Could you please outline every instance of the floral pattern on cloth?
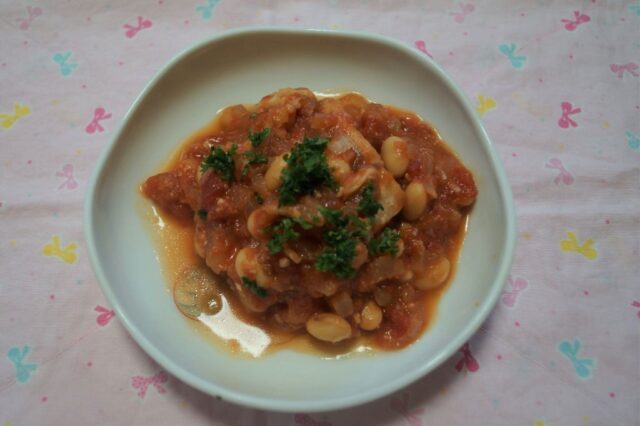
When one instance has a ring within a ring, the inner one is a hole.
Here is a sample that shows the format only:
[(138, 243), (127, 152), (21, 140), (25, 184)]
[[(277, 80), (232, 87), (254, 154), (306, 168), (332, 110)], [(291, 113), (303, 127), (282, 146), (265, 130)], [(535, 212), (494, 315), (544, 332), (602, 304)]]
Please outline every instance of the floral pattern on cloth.
[[(78, 424), (301, 425), (548, 425), (640, 425), (640, 369), (637, 364), (640, 345), (640, 99), (640, 1), (499, 1), (455, 0), (376, 2), (365, 0), (236, 1), (224, 0), (116, 0), (108, 2), (30, 0), (0, 3), (2, 54), (0, 61), (0, 325), (0, 425)], [(241, 407), (193, 389), (153, 362), (126, 332), (115, 310), (104, 298), (85, 254), (82, 219), (85, 188), (97, 160), (141, 90), (163, 65), (184, 49), (221, 31), (248, 26), (280, 26), (373, 32), (395, 38), (442, 67), (454, 78), (485, 125), (507, 172), (516, 204), (519, 239), (511, 274), (488, 320), (448, 361), (427, 376), (387, 397), (358, 407), (326, 413), (278, 413)]]

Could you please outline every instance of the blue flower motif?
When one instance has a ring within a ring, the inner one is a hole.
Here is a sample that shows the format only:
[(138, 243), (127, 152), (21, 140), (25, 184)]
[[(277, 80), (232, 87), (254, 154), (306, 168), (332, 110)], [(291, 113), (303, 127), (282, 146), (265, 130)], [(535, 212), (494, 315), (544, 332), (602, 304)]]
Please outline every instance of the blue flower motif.
[(527, 58), (524, 56), (516, 56), (514, 55), (517, 48), (516, 44), (511, 43), (510, 45), (505, 44), (501, 44), (498, 48), (500, 52), (508, 58), (512, 66), (516, 69), (520, 69), (524, 67), (524, 64)]
[(640, 138), (629, 131), (628, 130), (625, 134), (628, 142), (628, 146), (632, 149), (636, 150), (640, 150)]
[(202, 19), (208, 20), (212, 17), (213, 13), (213, 10), (217, 4), (218, 4), (219, 0), (207, 0), (206, 4), (196, 6), (196, 12), (197, 12), (201, 15)]
[(59, 65), (61, 75), (65, 76), (69, 76), (79, 65), (75, 63), (69, 63), (68, 61), (72, 54), (70, 51), (65, 53), (57, 53), (53, 55), (52, 60)]
[(8, 351), (7, 356), (14, 365), (16, 369), (16, 380), (20, 383), (27, 383), (30, 379), (32, 373), (37, 369), (37, 365), (32, 363), (24, 363), (24, 360), (28, 354), (30, 350), (30, 346), (24, 345), (21, 350), (19, 347), (13, 347)]
[(557, 349), (571, 362), (577, 375), (582, 379), (586, 379), (590, 377), (592, 373), (592, 369), (594, 368), (594, 360), (586, 358), (578, 358), (578, 353), (582, 345), (579, 339), (575, 339), (572, 343), (568, 341), (562, 341)]

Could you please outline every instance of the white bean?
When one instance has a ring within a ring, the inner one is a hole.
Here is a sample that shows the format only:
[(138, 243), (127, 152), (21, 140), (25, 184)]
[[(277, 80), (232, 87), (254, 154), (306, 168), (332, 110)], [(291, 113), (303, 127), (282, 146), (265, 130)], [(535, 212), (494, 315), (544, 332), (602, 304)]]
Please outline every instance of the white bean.
[(428, 199), (425, 187), (422, 183), (413, 180), (407, 187), (405, 191), (405, 203), (403, 209), (403, 214), (406, 219), (411, 221), (419, 218), (425, 211)]
[(409, 157), (407, 149), (407, 144), (405, 140), (396, 136), (391, 136), (383, 141), (381, 148), (381, 155), (385, 165), (386, 169), (390, 171), (395, 178), (402, 177), (405, 173), (409, 163)]
[(256, 279), (256, 283), (261, 287), (266, 288), (270, 288), (272, 283), (272, 277), (266, 273), (266, 272), (261, 265), (257, 262)]
[(281, 176), (282, 170), (287, 166), (286, 162), (282, 156), (277, 156), (271, 163), (265, 175), (265, 183), (268, 189), (273, 191), (277, 189), (281, 184)]
[(330, 297), (329, 302), (331, 306), (338, 315), (345, 317), (353, 314), (354, 309), (353, 306), (353, 300), (347, 291), (342, 291)]
[(236, 272), (240, 278), (245, 277), (252, 279), (255, 279), (257, 266), (256, 252), (255, 249), (249, 247), (245, 247), (238, 252), (235, 259), (235, 266)]
[(269, 288), (272, 280), (270, 276), (265, 271), (261, 264), (258, 262), (256, 249), (249, 247), (245, 247), (238, 252), (235, 259), (235, 266), (236, 272), (241, 280), (244, 276), (249, 279), (255, 280), (258, 285), (265, 288)]
[(247, 220), (247, 228), (249, 232), (254, 238), (259, 239), (265, 238), (264, 229), (268, 226), (272, 224), (277, 220), (278, 216), (277, 210), (272, 206), (263, 206), (252, 211)]
[(428, 267), (424, 273), (417, 275), (415, 280), (413, 282), (413, 286), (421, 290), (428, 290), (436, 288), (443, 284), (449, 276), (451, 267), (450, 262), (447, 258), (443, 256)]
[(377, 304), (382, 307), (388, 306), (392, 301), (392, 294), (388, 289), (384, 288), (377, 288), (374, 293), (374, 298)]
[(382, 319), (382, 311), (378, 305), (373, 301), (369, 301), (362, 310), (361, 315), (360, 327), (364, 330), (370, 331), (376, 329), (380, 326)]
[(330, 313), (316, 313), (306, 321), (306, 329), (309, 334), (318, 339), (324, 341), (334, 343), (344, 340), (350, 337), (352, 332), (350, 324), (343, 318), (336, 314)]

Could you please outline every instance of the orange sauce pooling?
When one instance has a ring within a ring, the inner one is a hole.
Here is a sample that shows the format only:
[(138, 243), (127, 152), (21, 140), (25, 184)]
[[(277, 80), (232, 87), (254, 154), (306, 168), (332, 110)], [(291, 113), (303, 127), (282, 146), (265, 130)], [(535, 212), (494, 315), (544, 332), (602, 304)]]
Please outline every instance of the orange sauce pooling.
[[(218, 314), (199, 318), (195, 320), (184, 317), (197, 331), (218, 346), (229, 350), (235, 354), (244, 354), (255, 357), (264, 355), (282, 349), (290, 349), (320, 355), (326, 357), (339, 357), (352, 353), (368, 353), (377, 350), (370, 343), (367, 335), (336, 344), (330, 344), (319, 341), (302, 332), (287, 332), (276, 328), (245, 312), (236, 296), (226, 283), (211, 277), (218, 286), (223, 306)], [(199, 267), (206, 268), (205, 262), (195, 252), (193, 239), (194, 231), (192, 225), (180, 223), (145, 200), (145, 221), (151, 225), (150, 229), (168, 289), (173, 293), (175, 284), (185, 271)], [(446, 284), (436, 289), (425, 292), (423, 301), (425, 317), (424, 327), (421, 334), (433, 323), (437, 314), (438, 302), (448, 287), (455, 274), (454, 270)], [(459, 239), (464, 236), (464, 228), (460, 233)], [(456, 264), (454, 256), (451, 264)]]

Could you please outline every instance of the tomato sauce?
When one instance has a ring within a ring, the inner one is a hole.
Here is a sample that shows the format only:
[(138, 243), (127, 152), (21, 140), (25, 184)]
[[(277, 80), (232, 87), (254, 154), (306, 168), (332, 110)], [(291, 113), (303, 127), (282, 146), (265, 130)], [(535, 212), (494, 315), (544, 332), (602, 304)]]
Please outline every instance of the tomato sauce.
[[(413, 113), (375, 104), (354, 93), (319, 100), (305, 89), (286, 89), (264, 98), (259, 104), (226, 108), (210, 124), (187, 139), (160, 173), (145, 181), (141, 191), (155, 203), (144, 207), (162, 268), (179, 307), (198, 329), (231, 351), (257, 357), (283, 348), (307, 351), (330, 357), (381, 350), (397, 350), (414, 342), (436, 319), (438, 301), (451, 282), (466, 229), (468, 215), (478, 193), (471, 174), (440, 139), (436, 131)], [(399, 235), (400, 254), (373, 255), (372, 249), (350, 279), (317, 270), (318, 245), (322, 244), (322, 229), (298, 229), (299, 239), (287, 242), (285, 251), (274, 256), (267, 248), (268, 238), (251, 228), (252, 215), (256, 210), (275, 211), (278, 217), (308, 218), (309, 210), (317, 215), (322, 206), (353, 213), (363, 198), (362, 186), (352, 194), (344, 194), (366, 171), (371, 173), (377, 199), (385, 208), (369, 221), (369, 244), (387, 228)], [(311, 196), (302, 196), (292, 208), (278, 206), (278, 191), (268, 188), (268, 172), (279, 156), (288, 153), (306, 136), (331, 138), (326, 154), (329, 163), (350, 166), (339, 181), (340, 190), (319, 187)], [(308, 322), (323, 312), (343, 315), (350, 336), (334, 343), (317, 338)], [(216, 146), (235, 154), (234, 178), (227, 182), (222, 172), (200, 171), (201, 166)], [(390, 177), (391, 164), (380, 153), (390, 137), (402, 138), (402, 154), (408, 157), (402, 176)], [(407, 205), (411, 184), (418, 185), (429, 201), (420, 217), (408, 220)], [(258, 150), (268, 161), (252, 164), (245, 175), (243, 153)], [(369, 329), (365, 307), (371, 305), (383, 315), (373, 329)], [(201, 282), (184, 292), (185, 273), (196, 270), (208, 272), (196, 276)], [(256, 149), (246, 136), (268, 128), (268, 138)], [(252, 265), (245, 273), (239, 258), (244, 249)], [(336, 295), (344, 293), (349, 309), (343, 312)], [(392, 195), (385, 198), (385, 179), (391, 181)], [(346, 148), (338, 146), (347, 139)]]

